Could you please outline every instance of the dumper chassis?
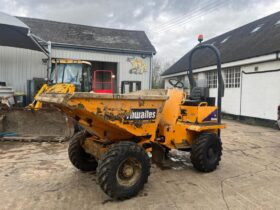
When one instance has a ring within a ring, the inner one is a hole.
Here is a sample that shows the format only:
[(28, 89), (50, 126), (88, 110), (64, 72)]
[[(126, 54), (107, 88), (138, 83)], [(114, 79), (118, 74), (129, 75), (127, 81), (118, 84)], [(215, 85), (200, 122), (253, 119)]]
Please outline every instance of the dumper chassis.
[[(191, 152), (191, 162), (198, 171), (205, 172), (210, 172), (216, 169), (221, 159), (222, 151), (222, 143), (220, 137), (220, 131), (225, 127), (221, 122), (221, 99), (223, 95), (224, 84), (221, 73), (220, 53), (214, 46), (200, 44), (191, 51), (189, 65), (189, 77), (191, 88), (190, 95), (183, 90), (176, 87), (182, 84), (178, 81), (169, 82), (174, 88), (166, 90), (143, 90), (128, 94), (114, 94), (76, 93), (66, 94), (56, 93), (56, 88), (59, 89), (59, 84), (50, 90), (36, 97), (37, 101), (53, 105), (77, 121), (85, 129), (75, 134), (70, 140), (68, 152), (70, 160), (75, 167), (84, 171), (96, 171), (98, 183), (103, 191), (112, 198), (123, 200), (134, 196), (142, 189), (150, 174), (150, 161), (147, 153), (151, 153), (153, 162), (161, 166), (166, 162), (168, 152), (173, 149)], [(214, 52), (217, 58), (218, 85), (217, 107), (214, 99), (208, 96), (205, 88), (197, 87), (192, 75), (191, 58), (196, 51), (207, 47)]]

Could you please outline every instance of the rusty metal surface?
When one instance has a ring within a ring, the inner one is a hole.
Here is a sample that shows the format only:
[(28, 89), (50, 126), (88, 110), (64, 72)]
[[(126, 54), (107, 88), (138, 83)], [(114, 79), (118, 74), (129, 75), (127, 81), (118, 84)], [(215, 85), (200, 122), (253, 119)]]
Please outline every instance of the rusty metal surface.
[(107, 99), (132, 100), (160, 100), (164, 101), (169, 97), (162, 95), (144, 95), (134, 94), (136, 95), (130, 94), (104, 94), (90, 93), (86, 93), (76, 92), (70, 97), (73, 98), (80, 98), (99, 99)]
[[(151, 91), (150, 94), (141, 95), (125, 94), (107, 94), (85, 93), (61, 94), (55, 94), (55, 87), (52, 92), (42, 94), (36, 98), (36, 100), (56, 106), (68, 115), (74, 118), (90, 133), (96, 135), (101, 139), (107, 138), (113, 140), (131, 139), (135, 136), (142, 137), (150, 136), (151, 140), (155, 137), (155, 133), (160, 117), (164, 103), (169, 97), (165, 95), (155, 95), (157, 91)], [(129, 117), (134, 109), (141, 110), (155, 110), (156, 114), (154, 118), (150, 119), (129, 120)]]

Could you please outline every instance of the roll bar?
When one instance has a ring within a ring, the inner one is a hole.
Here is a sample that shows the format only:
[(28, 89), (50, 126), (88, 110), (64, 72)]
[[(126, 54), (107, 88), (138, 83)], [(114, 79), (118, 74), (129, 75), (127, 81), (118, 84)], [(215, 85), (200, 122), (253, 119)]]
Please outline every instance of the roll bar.
[[(192, 66), (192, 58), (195, 52), (196, 52), (199, 50), (208, 48), (209, 49), (213, 51), (216, 57), (217, 68), (218, 76), (218, 85), (217, 104), (218, 110), (217, 117), (218, 123), (221, 123), (221, 115), (222, 101), (221, 99), (224, 95), (224, 81), (222, 76), (221, 67), (221, 59), (220, 52), (214, 45), (206, 44), (201, 44), (201, 43), (198, 45), (190, 51), (189, 60), (189, 70), (188, 68), (189, 73), (188, 76), (191, 88), (191, 91), (195, 86), (196, 88), (196, 83), (193, 77)], [(200, 43), (202, 40), (199, 39)]]

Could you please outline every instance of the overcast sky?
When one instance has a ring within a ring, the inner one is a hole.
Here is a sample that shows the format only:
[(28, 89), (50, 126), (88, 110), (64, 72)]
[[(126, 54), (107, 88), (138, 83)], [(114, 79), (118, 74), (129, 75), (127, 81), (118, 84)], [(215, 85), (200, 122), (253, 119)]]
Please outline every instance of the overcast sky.
[(205, 39), (208, 39), (267, 15), (280, 11), (280, 0), (77, 0), (66, 0), (62, 1), (56, 0), (0, 0), (2, 11), (12, 15), (39, 18), (95, 26), (127, 29), (144, 30), (157, 50), (157, 57), (162, 60), (172, 62), (181, 57), (197, 43), (196, 36), (200, 33), (204, 34)]

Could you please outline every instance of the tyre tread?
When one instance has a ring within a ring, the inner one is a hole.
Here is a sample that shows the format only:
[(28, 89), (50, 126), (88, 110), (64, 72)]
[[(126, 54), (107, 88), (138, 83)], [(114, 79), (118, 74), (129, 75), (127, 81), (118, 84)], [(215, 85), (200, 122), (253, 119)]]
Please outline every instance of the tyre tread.
[[(98, 182), (101, 188), (106, 194), (115, 199), (119, 199), (121, 200), (130, 198), (134, 196), (142, 189), (144, 185), (147, 181), (150, 174), (150, 167), (151, 167), (148, 155), (147, 155), (145, 150), (133, 142), (124, 141), (122, 142), (116, 143), (111, 146), (108, 150), (101, 158), (98, 165), (97, 172), (97, 176)], [(116, 163), (115, 162), (116, 158), (121, 155), (126, 154), (126, 152), (132, 152), (139, 153), (144, 160), (144, 163), (148, 164), (147, 165), (147, 171), (144, 171), (144, 178), (143, 183), (141, 183), (139, 188), (128, 194), (116, 193), (116, 191), (111, 183), (111, 175), (110, 170), (111, 166)]]

